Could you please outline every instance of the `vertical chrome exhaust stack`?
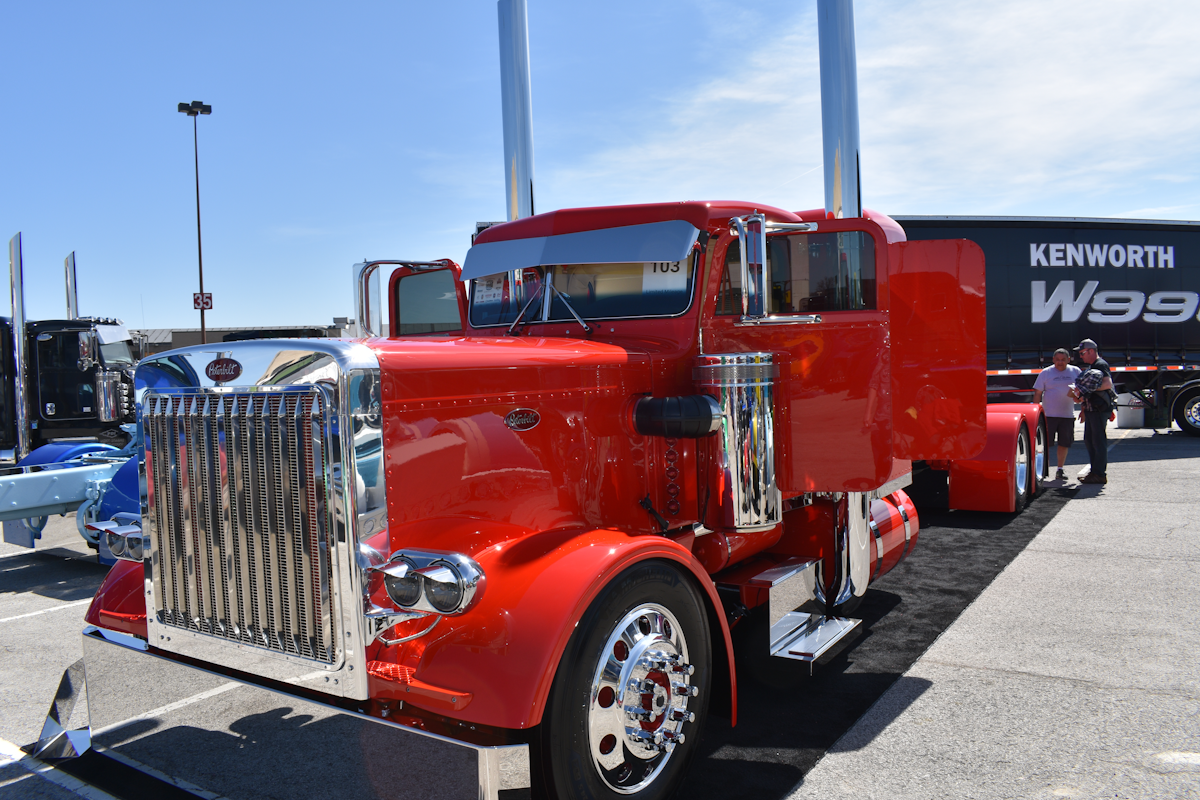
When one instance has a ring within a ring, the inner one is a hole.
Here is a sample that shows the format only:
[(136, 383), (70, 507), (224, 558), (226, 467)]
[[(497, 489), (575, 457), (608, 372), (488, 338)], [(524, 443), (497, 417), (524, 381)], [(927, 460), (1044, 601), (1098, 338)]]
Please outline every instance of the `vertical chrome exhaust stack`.
[(818, 0), (818, 21), (826, 215), (833, 218), (862, 217), (859, 149), (859, 125), (855, 45), (852, 0)]
[(12, 329), (15, 377), (14, 384), (14, 416), (17, 432), (17, 448), (14, 460), (19, 463), (30, 451), (31, 433), (29, 426), (30, 413), (26, 375), (29, 357), (27, 343), (23, 291), (22, 234), (18, 232), (10, 241), (9, 247), (10, 265), (10, 282), (12, 302)]
[(504, 148), (508, 217), (509, 221), (534, 215), (533, 178), (533, 153), (531, 91), (526, 0), (498, 0), (498, 11)]
[(78, 302), (76, 276), (75, 255), (73, 250), (64, 261), (66, 292), (67, 314), (67, 320), (73, 320), (78, 318)]

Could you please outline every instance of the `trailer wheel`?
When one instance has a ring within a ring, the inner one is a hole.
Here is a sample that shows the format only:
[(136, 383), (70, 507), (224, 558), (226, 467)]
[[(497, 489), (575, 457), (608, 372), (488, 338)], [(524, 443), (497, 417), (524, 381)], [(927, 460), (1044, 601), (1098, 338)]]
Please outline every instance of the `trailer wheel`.
[(662, 561), (640, 563), (618, 576), (594, 601), (575, 630), (560, 663), (543, 718), (535, 774), (546, 795), (566, 800), (589, 798), (667, 798), (678, 787), (695, 752), (707, 710), (711, 680), (711, 639), (703, 601), (688, 579), (676, 568)]
[(1022, 423), (1018, 436), (1014, 456), (1014, 478), (1013, 482), (1014, 498), (1014, 511), (1020, 512), (1031, 501), (1030, 482), (1033, 466), (1033, 454), (1030, 447), (1030, 439), (1027, 427)]
[(1200, 390), (1192, 390), (1176, 400), (1174, 417), (1181, 430), (1192, 436), (1200, 436)]
[(1035, 461), (1031, 482), (1031, 498), (1037, 494), (1040, 489), (1042, 481), (1048, 477), (1048, 449), (1047, 445), (1048, 431), (1045, 415), (1041, 415), (1038, 422), (1034, 450)]

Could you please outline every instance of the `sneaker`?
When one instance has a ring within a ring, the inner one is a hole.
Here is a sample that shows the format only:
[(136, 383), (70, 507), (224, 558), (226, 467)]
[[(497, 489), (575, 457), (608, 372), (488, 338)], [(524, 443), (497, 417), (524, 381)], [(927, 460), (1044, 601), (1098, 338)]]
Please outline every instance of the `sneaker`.
[(1105, 485), (1107, 481), (1105, 476), (1096, 476), (1089, 474), (1080, 480), (1080, 484), (1094, 484)]
[(1061, 481), (1065, 481), (1066, 479), (1065, 473), (1063, 469), (1059, 468), (1056, 473), (1055, 480)]

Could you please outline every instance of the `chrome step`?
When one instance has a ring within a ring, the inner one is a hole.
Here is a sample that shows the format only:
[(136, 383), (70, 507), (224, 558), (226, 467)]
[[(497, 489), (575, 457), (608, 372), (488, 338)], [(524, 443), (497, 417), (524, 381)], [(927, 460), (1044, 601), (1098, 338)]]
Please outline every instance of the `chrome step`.
[(860, 625), (861, 620), (846, 618), (825, 618), (822, 614), (799, 612), (792, 612), (771, 628), (771, 655), (807, 662), (814, 662)]
[(746, 585), (767, 590), (770, 628), (770, 655), (813, 663), (859, 626), (861, 621), (854, 618), (825, 618), (823, 593), (819, 589), (819, 560), (807, 560), (795, 558), (782, 562), (750, 579)]

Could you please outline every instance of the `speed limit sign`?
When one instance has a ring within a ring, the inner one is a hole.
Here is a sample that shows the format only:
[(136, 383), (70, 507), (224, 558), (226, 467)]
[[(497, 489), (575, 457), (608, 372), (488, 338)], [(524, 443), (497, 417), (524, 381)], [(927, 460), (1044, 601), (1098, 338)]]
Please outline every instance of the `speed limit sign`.
[(212, 293), (207, 292), (203, 293), (198, 292), (193, 294), (194, 300), (194, 309), (205, 310), (211, 310), (213, 306), (212, 301)]

